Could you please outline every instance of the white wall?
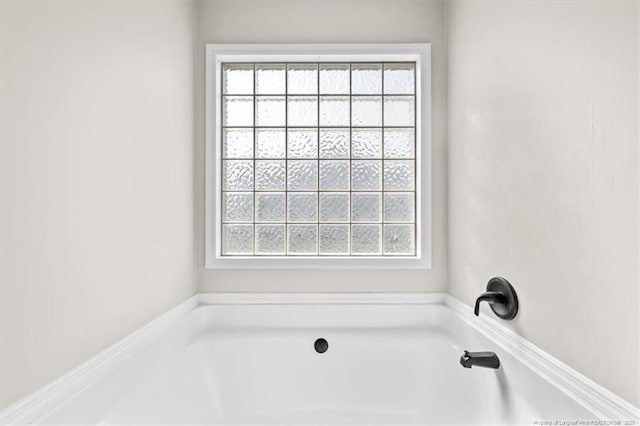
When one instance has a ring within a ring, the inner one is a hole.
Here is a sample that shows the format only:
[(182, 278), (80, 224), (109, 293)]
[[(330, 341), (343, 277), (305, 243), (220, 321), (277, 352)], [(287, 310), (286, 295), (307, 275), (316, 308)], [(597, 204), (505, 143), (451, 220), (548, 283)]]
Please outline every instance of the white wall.
[[(318, 291), (443, 291), (446, 287), (446, 208), (445, 185), (446, 166), (445, 153), (445, 55), (443, 17), (443, 5), (441, 0), (198, 0), (197, 5), (196, 106), (196, 152), (199, 160), (196, 164), (198, 261), (200, 291)], [(431, 270), (306, 270), (263, 271), (259, 270), (205, 270), (204, 265), (204, 76), (204, 43), (235, 43), (319, 43), (430, 42), (432, 49), (432, 97), (433, 119), (432, 140), (433, 258)]]
[(1, 158), (0, 367), (0, 408), (64, 373), (194, 293), (195, 273), (193, 239), (193, 77), (193, 5), (188, 1), (89, 1), (0, 1), (1, 70)]
[(545, 350), (636, 405), (640, 405), (639, 236), (639, 61), (639, 3), (634, 1), (509, 1), (450, 1), (448, 5), (449, 89), (449, 226), (450, 293), (471, 305), (490, 277), (503, 274), (518, 290), (522, 309), (510, 327)]

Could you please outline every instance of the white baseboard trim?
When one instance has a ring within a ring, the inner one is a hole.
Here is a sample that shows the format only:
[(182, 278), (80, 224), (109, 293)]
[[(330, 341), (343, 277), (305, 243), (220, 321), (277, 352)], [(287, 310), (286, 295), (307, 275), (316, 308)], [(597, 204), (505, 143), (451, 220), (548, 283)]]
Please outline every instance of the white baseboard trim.
[(445, 293), (298, 293), (201, 293), (193, 296), (66, 374), (6, 408), (0, 414), (0, 424), (27, 424), (33, 422), (116, 368), (120, 362), (139, 350), (162, 333), (178, 319), (199, 305), (262, 304), (367, 304), (371, 305), (386, 304), (442, 304), (450, 308), (471, 326), (498, 344), (511, 354), (526, 363), (532, 369), (603, 420), (634, 421), (640, 425), (640, 410), (550, 355), (522, 337), (485, 315), (474, 317), (471, 307)]
[(27, 396), (10, 405), (0, 412), (0, 425), (17, 424), (28, 424), (32, 423), (95, 382), (118, 366), (120, 362), (139, 350), (161, 334), (178, 319), (195, 308), (199, 302), (199, 295), (196, 294), (106, 349), (74, 369)]
[(450, 295), (446, 294), (444, 304), (450, 308), (459, 315), (471, 326), (501, 346), (512, 355), (526, 363), (530, 368), (603, 420), (636, 421), (630, 424), (640, 424), (640, 410), (621, 398), (552, 356), (529, 341), (512, 331), (488, 316), (482, 313), (477, 318), (473, 313), (473, 308), (467, 305)]

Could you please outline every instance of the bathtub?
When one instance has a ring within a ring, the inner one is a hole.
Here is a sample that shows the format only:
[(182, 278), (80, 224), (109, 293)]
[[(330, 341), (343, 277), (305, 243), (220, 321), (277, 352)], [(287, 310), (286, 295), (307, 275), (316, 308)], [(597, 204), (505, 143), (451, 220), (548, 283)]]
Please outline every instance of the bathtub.
[[(257, 424), (532, 424), (604, 424), (597, 421), (638, 422), (638, 410), (485, 316), (474, 317), (469, 307), (444, 294), (399, 295), (202, 295), (197, 295), (62, 378), (5, 410), (0, 418), (2, 423), (113, 424)], [(458, 361), (464, 350), (494, 351), (500, 358), (500, 369), (463, 368)], [(325, 339), (329, 348), (322, 354), (313, 347), (317, 339)]]

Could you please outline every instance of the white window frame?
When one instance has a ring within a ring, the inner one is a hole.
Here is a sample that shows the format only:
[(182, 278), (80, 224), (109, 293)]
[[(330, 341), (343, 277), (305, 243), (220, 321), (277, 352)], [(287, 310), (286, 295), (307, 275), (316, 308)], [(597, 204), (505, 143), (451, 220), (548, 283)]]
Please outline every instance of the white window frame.
[[(210, 269), (274, 269), (431, 269), (432, 232), (431, 195), (431, 80), (430, 43), (409, 43), (403, 44), (206, 44), (205, 145), (205, 196), (205, 268)], [(408, 256), (221, 256), (221, 222), (220, 211), (221, 183), (218, 178), (218, 169), (221, 156), (221, 110), (221, 63), (226, 62), (241, 62), (248, 63), (261, 61), (278, 62), (382, 62), (387, 61), (416, 62), (416, 95), (418, 100), (416, 110), (416, 256)]]

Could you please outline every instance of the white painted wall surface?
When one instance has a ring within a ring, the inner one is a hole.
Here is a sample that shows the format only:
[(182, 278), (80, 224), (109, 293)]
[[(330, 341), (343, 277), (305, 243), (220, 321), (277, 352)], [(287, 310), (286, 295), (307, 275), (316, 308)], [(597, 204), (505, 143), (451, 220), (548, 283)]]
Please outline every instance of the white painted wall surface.
[[(352, 291), (443, 291), (446, 287), (446, 213), (445, 178), (446, 174), (445, 113), (445, 58), (443, 4), (442, 0), (198, 0), (196, 4), (197, 28), (196, 69), (196, 194), (198, 266), (200, 291), (243, 292), (247, 291), (294, 292)], [(204, 56), (206, 43), (389, 43), (393, 42), (430, 42), (432, 51), (432, 171), (432, 266), (432, 270), (208, 270), (204, 268), (204, 104)]]
[(81, 363), (195, 292), (195, 272), (193, 240), (193, 76), (193, 4), (189, 1), (1, 1), (0, 8), (1, 64), (1, 151), (0, 376), (0, 408), (18, 399)]
[(522, 310), (510, 326), (521, 335), (634, 404), (640, 405), (639, 226), (639, 21), (638, 1), (452, 1), (447, 3), (449, 63), (449, 229), (450, 293), (471, 305), (491, 276), (502, 275), (509, 279), (519, 292)]

